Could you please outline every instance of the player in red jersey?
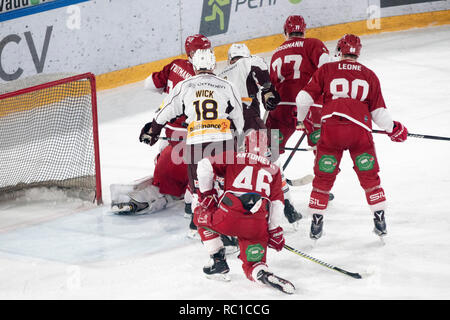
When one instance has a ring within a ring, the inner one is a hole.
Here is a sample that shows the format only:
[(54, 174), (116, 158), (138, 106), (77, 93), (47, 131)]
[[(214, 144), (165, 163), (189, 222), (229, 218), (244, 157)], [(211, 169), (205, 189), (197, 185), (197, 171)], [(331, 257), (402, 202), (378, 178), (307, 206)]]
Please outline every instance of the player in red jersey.
[(337, 175), (343, 151), (348, 149), (354, 164), (354, 168), (361, 186), (365, 192), (367, 201), (374, 216), (374, 232), (381, 237), (387, 233), (385, 220), (386, 198), (383, 189), (380, 184), (379, 169), (374, 143), (372, 136), (372, 120), (379, 127), (386, 130), (392, 141), (397, 142), (405, 141), (407, 137), (407, 129), (399, 122), (393, 121), (386, 108), (384, 100), (381, 92), (379, 80), (373, 71), (357, 62), (362, 46), (358, 36), (347, 34), (339, 40), (336, 50), (341, 54), (341, 60), (323, 65), (313, 76), (310, 82), (297, 96), (296, 100), (298, 108), (298, 120), (303, 121), (311, 105), (318, 96), (323, 95), (324, 101), (321, 118), (322, 123), (320, 139), (317, 146), (317, 153), (314, 167), (315, 177), (312, 184), (313, 188), (311, 193), (309, 207), (313, 216), (310, 235), (314, 239), (321, 238), (323, 223), (323, 215), (327, 207), (329, 194)]
[[(287, 40), (279, 47), (275, 51), (272, 57), (270, 65), (270, 73), (271, 81), (279, 94), (281, 99), (276, 109), (270, 112), (266, 124), (268, 129), (280, 129), (280, 153), (284, 152), (284, 147), (291, 135), (295, 132), (297, 123), (295, 99), (298, 93), (308, 82), (313, 74), (320, 66), (329, 61), (329, 54), (328, 50), (321, 40), (313, 38), (305, 38), (304, 35), (306, 28), (306, 24), (302, 16), (298, 15), (293, 15), (288, 17), (284, 25), (284, 33)], [(320, 108), (311, 108), (311, 113), (320, 113)], [(309, 118), (316, 122), (317, 116), (311, 115)], [(313, 107), (320, 107), (320, 98), (317, 104)], [(313, 125), (310, 130), (318, 130)], [(313, 134), (310, 131), (308, 135)]]
[[(153, 176), (144, 181), (138, 181), (134, 187), (152, 185), (158, 188), (154, 190), (141, 192), (137, 196), (135, 190), (130, 200), (129, 195), (122, 195), (117, 191), (124, 190), (129, 190), (131, 185), (111, 185), (115, 195), (112, 201), (112, 211), (121, 214), (137, 213), (141, 214), (151, 212), (151, 204), (155, 197), (152, 195), (157, 194), (159, 199), (161, 195), (168, 195), (178, 198), (185, 192), (185, 211), (188, 216), (192, 215), (191, 206), (192, 199), (191, 192), (187, 189), (188, 185), (187, 165), (183, 163), (174, 163), (171, 157), (173, 149), (180, 143), (185, 144), (187, 130), (184, 125), (186, 117), (182, 116), (167, 124), (165, 128), (165, 136), (169, 139), (174, 140), (161, 141), (160, 148), (160, 153), (158, 154)], [(208, 38), (200, 34), (188, 36), (185, 41), (185, 49), (188, 59), (175, 59), (170, 63), (163, 67), (161, 71), (152, 73), (144, 82), (145, 89), (154, 91), (163, 94), (168, 93), (180, 82), (195, 75), (191, 60), (194, 53), (199, 49), (204, 49), (211, 48), (211, 43)], [(184, 156), (180, 152), (180, 159)], [(182, 151), (182, 146), (177, 149)], [(177, 140), (183, 140), (181, 143)]]
[[(264, 156), (267, 152), (267, 135), (260, 131), (252, 131), (245, 139), (246, 152), (239, 152), (229, 151), (226, 156), (227, 163), (219, 162), (214, 158), (205, 158), (199, 162), (197, 170), (200, 194), (199, 198), (200, 204), (194, 211), (194, 219), (203, 243), (207, 249), (213, 261), (211, 265), (202, 268), (207, 277), (228, 280), (226, 274), (230, 271), (225, 258), (225, 249), (219, 234), (238, 237), (243, 271), (249, 280), (269, 285), (289, 294), (293, 293), (296, 288), (288, 281), (278, 277), (269, 272), (266, 262), (267, 246), (278, 251), (282, 250), (285, 241), (280, 223), (283, 219), (283, 196), (281, 174), (280, 169)], [(224, 178), (224, 192), (218, 201), (213, 184), (215, 174)], [(222, 154), (217, 159), (224, 159)]]

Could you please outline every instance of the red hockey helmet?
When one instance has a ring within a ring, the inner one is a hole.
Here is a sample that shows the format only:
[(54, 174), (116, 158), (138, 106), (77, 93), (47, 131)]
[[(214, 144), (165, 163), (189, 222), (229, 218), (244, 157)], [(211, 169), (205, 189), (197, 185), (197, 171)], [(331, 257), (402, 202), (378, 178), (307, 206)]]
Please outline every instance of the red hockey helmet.
[(270, 152), (269, 148), (268, 143), (267, 133), (263, 130), (255, 131), (257, 130), (251, 130), (245, 137), (244, 145), (245, 147), (245, 152), (263, 156), (267, 157), (270, 156)]
[(351, 34), (346, 34), (338, 41), (336, 50), (342, 55), (346, 55), (348, 54), (352, 55), (359, 56), (362, 46), (360, 39), (358, 36)]
[(211, 44), (210, 40), (206, 37), (200, 34), (196, 34), (196, 35), (189, 36), (186, 38), (185, 45), (185, 50), (188, 57), (192, 57), (191, 56), (196, 50), (201, 49), (207, 49), (211, 48)]
[(290, 15), (286, 20), (284, 26), (284, 33), (288, 35), (291, 33), (295, 32), (304, 33), (306, 29), (306, 24), (303, 17), (300, 15)]

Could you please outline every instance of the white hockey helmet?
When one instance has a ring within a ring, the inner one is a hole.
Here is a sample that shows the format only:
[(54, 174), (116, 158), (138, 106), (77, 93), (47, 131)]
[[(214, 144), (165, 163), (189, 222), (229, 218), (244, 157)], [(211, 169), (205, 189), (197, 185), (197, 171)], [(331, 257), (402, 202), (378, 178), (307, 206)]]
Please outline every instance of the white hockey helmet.
[(233, 43), (230, 47), (228, 51), (228, 61), (231, 61), (233, 58), (238, 57), (249, 57), (251, 56), (250, 51), (247, 46), (243, 43)]
[(192, 58), (192, 63), (195, 71), (203, 70), (207, 70), (211, 71), (215, 69), (216, 63), (215, 55), (211, 49), (198, 49), (194, 54)]

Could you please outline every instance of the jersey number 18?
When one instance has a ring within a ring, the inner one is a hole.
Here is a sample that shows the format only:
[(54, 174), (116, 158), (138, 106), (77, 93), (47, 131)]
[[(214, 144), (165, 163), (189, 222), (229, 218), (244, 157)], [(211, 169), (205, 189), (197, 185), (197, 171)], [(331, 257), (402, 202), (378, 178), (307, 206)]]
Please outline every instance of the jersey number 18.
[(211, 99), (205, 99), (207, 100), (203, 100), (200, 104), (200, 100), (194, 101), (193, 103), (195, 107), (195, 111), (197, 116), (197, 121), (206, 120), (214, 120), (218, 118), (218, 106), (216, 101)]

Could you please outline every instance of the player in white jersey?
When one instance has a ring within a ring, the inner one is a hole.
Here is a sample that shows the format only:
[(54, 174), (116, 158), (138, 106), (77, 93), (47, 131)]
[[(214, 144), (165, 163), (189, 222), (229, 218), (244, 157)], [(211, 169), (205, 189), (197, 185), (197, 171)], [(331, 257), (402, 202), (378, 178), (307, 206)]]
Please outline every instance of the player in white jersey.
[[(242, 98), (243, 114), (245, 123), (243, 128), (247, 134), (251, 129), (258, 130), (267, 130), (264, 122), (260, 117), (260, 103), (259, 96), (260, 96), (264, 107), (268, 112), (275, 109), (280, 100), (278, 94), (271, 83), (269, 70), (267, 65), (261, 57), (251, 55), (250, 51), (246, 45), (242, 43), (233, 43), (228, 50), (228, 61), (229, 65), (218, 75), (232, 82), (240, 92)], [(297, 212), (291, 203), (289, 192), (289, 187), (282, 173), (285, 206), (284, 213), (290, 224), (294, 223), (302, 218), (301, 214)]]
[(264, 60), (260, 57), (251, 55), (250, 51), (246, 45), (241, 43), (233, 43), (228, 50), (228, 66), (218, 76), (228, 80), (234, 84), (241, 94), (244, 114), (244, 131), (251, 129), (257, 130), (262, 129), (266, 129), (264, 122), (261, 118), (260, 107), (260, 100), (262, 100), (263, 105), (266, 110), (273, 110), (279, 101), (279, 96), (271, 84), (268, 67)]
[(220, 154), (225, 151), (235, 149), (235, 137), (243, 133), (244, 122), (241, 101), (241, 95), (232, 83), (213, 74), (216, 65), (214, 53), (209, 49), (196, 50), (192, 60), (196, 75), (177, 84), (165, 100), (165, 105), (158, 113), (152, 122), (145, 126), (140, 135), (140, 141), (152, 145), (157, 142), (162, 129), (167, 122), (181, 115), (185, 115), (188, 126), (188, 131), (186, 141), (186, 149), (184, 153), (184, 160), (188, 165), (188, 173), (191, 190), (197, 190), (197, 163), (205, 157)]

